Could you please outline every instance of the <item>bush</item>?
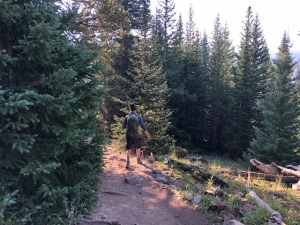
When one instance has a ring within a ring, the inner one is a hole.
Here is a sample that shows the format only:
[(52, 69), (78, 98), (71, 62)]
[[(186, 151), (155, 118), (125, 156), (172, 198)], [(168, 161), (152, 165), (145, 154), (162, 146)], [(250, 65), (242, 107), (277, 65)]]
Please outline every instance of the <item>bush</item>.
[(187, 156), (188, 154), (188, 150), (184, 148), (180, 147), (176, 147), (175, 150), (175, 156), (179, 158), (183, 158)]

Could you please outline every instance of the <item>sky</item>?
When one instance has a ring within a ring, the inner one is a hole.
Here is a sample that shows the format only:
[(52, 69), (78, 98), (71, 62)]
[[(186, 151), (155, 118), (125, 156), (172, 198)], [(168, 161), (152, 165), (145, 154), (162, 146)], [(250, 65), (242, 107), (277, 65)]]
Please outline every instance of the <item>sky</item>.
[[(211, 37), (215, 19), (219, 14), (220, 21), (223, 27), (227, 22), (227, 26), (230, 33), (230, 38), (237, 51), (241, 38), (241, 34), (243, 31), (243, 21), (245, 21), (248, 8), (250, 5), (254, 17), (258, 15), (262, 30), (268, 46), (272, 58), (275, 57), (282, 38), (285, 31), (289, 34), (292, 46), (291, 51), (297, 61), (300, 57), (300, 36), (297, 35), (300, 34), (300, 0), (173, 0), (175, 4), (176, 16), (178, 20), (180, 12), (183, 20), (184, 29), (188, 18), (189, 7), (192, 7), (194, 12), (194, 20), (196, 27), (201, 33), (206, 32), (209, 38)], [(151, 0), (151, 12), (155, 14), (155, 9), (159, 0)]]

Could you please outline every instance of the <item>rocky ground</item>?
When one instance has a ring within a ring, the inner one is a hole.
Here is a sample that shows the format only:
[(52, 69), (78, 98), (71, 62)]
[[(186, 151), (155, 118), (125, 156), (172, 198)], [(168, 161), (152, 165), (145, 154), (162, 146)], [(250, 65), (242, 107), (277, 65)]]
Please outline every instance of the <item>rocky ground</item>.
[(101, 175), (102, 183), (99, 187), (99, 198), (94, 205), (92, 215), (86, 216), (82, 225), (150, 225), (213, 225), (204, 214), (197, 210), (193, 204), (187, 202), (181, 197), (176, 189), (184, 185), (179, 178), (172, 176), (171, 171), (166, 168), (161, 170), (157, 168), (147, 160), (143, 159), (141, 164), (137, 164), (136, 156), (131, 158), (131, 169), (125, 169), (125, 153), (121, 154), (108, 147), (105, 151), (104, 159), (105, 161), (104, 173)]

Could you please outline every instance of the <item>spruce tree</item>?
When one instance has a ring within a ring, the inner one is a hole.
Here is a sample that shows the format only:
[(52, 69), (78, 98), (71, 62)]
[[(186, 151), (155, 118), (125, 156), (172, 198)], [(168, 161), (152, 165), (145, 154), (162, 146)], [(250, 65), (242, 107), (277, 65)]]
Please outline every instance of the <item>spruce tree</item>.
[(232, 97), (230, 102), (230, 106), (228, 118), (227, 135), (226, 135), (228, 140), (226, 145), (228, 150), (232, 156), (236, 157), (240, 156), (243, 149), (246, 149), (248, 144), (251, 139), (251, 135), (253, 134), (251, 121), (253, 121), (252, 109), (253, 109), (255, 102), (255, 98), (254, 94), (251, 89), (252, 87), (258, 84), (253, 83), (254, 69), (252, 62), (253, 62), (252, 55), (252, 37), (253, 17), (251, 7), (249, 7), (247, 12), (246, 19), (244, 22), (244, 31), (241, 42), (239, 54), (237, 60), (237, 67), (234, 76), (234, 88), (232, 92)]
[(133, 35), (130, 34), (131, 25), (129, 19), (132, 15), (127, 12), (128, 7), (125, 2), (129, 1), (107, 0), (96, 1), (92, 0), (76, 0), (74, 2), (80, 13), (78, 17), (78, 23), (72, 31), (77, 38), (77, 42), (85, 45), (91, 50), (100, 52), (98, 58), (102, 61), (105, 68), (99, 75), (103, 79), (106, 92), (101, 105), (102, 112), (99, 116), (102, 131), (109, 137), (111, 136), (111, 125), (114, 122), (113, 115), (121, 115), (120, 108), (121, 104), (117, 101), (121, 100), (115, 96), (118, 92), (118, 97), (123, 96), (127, 87), (124, 84), (123, 80), (128, 78), (126, 71), (131, 69), (131, 65), (128, 54), (133, 43)]
[(177, 145), (181, 146), (185, 146), (184, 142), (185, 143), (188, 138), (188, 134), (185, 130), (186, 127), (180, 123), (182, 114), (181, 110), (186, 103), (185, 83), (184, 68), (184, 44), (183, 46), (184, 39), (182, 18), (180, 14), (175, 30), (174, 37), (172, 44), (172, 46), (170, 49), (169, 58), (168, 63), (169, 61), (168, 67), (166, 73), (168, 76), (167, 82), (169, 90), (169, 100), (167, 104), (167, 108), (169, 108), (172, 112), (172, 125), (169, 132), (177, 141)]
[(175, 4), (173, 0), (160, 0), (158, 1), (159, 7), (157, 15), (159, 20), (160, 20), (162, 27), (162, 34), (163, 42), (162, 44), (164, 52), (163, 59), (164, 57), (164, 67), (168, 66), (167, 65), (168, 56), (169, 52), (170, 44), (172, 41), (174, 34), (174, 30), (176, 19), (174, 18), (176, 14), (175, 9)]
[(185, 60), (183, 73), (185, 76), (185, 104), (181, 104), (180, 113), (181, 118), (180, 121), (180, 125), (185, 128), (188, 135), (186, 142), (190, 141), (189, 148), (199, 148), (203, 141), (203, 135), (205, 116), (205, 98), (206, 88), (204, 84), (204, 74), (200, 71), (201, 61), (201, 53), (200, 36), (199, 31), (195, 29), (194, 14), (192, 8), (190, 8), (189, 15), (189, 19), (186, 25), (186, 36), (184, 44), (185, 50)]
[(258, 16), (254, 20), (251, 8), (249, 6), (244, 24), (244, 30), (240, 46), (240, 50), (238, 54), (236, 69), (234, 75), (234, 88), (231, 94), (231, 98), (228, 119), (228, 125), (226, 131), (226, 139), (227, 137), (226, 145), (227, 151), (234, 157), (240, 157), (244, 151), (248, 148), (250, 142), (253, 137), (253, 126), (259, 124), (260, 118), (262, 117), (257, 108), (257, 104), (265, 91), (265, 84), (267, 76), (267, 71), (270, 61), (268, 51), (260, 26)]
[(95, 59), (97, 54), (89, 53), (83, 46), (77, 46), (70, 42), (71, 36), (67, 35), (76, 13), (67, 14), (55, 1), (43, 1), (39, 0), (21, 1), (8, 0), (0, 2), (1, 23), (0, 46), (1, 50), (0, 91), (0, 113), (1, 117), (0, 142), (0, 172), (1, 176), (0, 185), (0, 224), (64, 224), (72, 222), (72, 214), (84, 212), (89, 209), (93, 201), (97, 196), (93, 189), (99, 182), (98, 174), (101, 170), (102, 160), (102, 150), (100, 146), (103, 142), (102, 136), (97, 130), (97, 114), (102, 91), (100, 87), (101, 83), (96, 74), (100, 68)]
[(271, 80), (268, 84), (268, 91), (265, 95), (264, 99), (261, 101), (260, 108), (263, 114), (262, 129), (255, 127), (255, 137), (250, 144), (247, 154), (244, 154), (245, 159), (255, 158), (265, 163), (269, 163), (274, 162), (280, 165), (293, 164), (299, 165), (300, 161), (299, 150), (300, 152), (299, 127), (299, 114), (300, 116), (299, 102), (297, 86), (292, 82), (293, 70), (295, 65), (290, 50), (291, 46), (289, 37), (285, 32), (284, 34), (274, 64)]
[[(171, 118), (172, 112), (168, 109), (166, 107), (168, 99), (168, 88), (166, 78), (163, 72), (162, 65), (159, 60), (159, 54), (157, 50), (161, 48), (158, 44), (158, 41), (154, 35), (150, 40), (144, 39), (136, 43), (136, 47), (133, 53), (134, 56), (133, 61), (135, 68), (135, 74), (133, 74), (134, 83), (132, 84), (133, 90), (136, 96), (133, 100), (139, 107), (139, 112), (143, 117), (151, 136), (150, 142), (145, 144), (149, 146), (151, 151), (157, 154), (168, 154), (174, 146), (174, 139), (168, 134), (171, 124), (170, 120)], [(148, 47), (151, 46), (151, 49)]]
[(232, 66), (234, 58), (234, 50), (230, 41), (228, 29), (226, 25), (224, 27), (221, 25), (219, 15), (214, 22), (214, 27), (211, 46), (210, 71), (209, 84), (208, 101), (209, 105), (207, 110), (208, 114), (207, 126), (209, 130), (210, 134), (209, 141), (211, 150), (220, 152), (223, 151), (224, 145), (224, 130), (226, 123), (226, 118), (228, 114), (228, 108), (229, 94), (232, 87), (232, 81), (233, 77), (232, 70)]

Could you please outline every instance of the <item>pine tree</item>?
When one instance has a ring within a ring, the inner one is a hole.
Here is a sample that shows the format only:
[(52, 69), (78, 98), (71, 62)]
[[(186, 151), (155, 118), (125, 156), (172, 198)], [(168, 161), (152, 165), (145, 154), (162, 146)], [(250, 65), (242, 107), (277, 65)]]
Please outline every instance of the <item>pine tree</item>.
[(95, 60), (96, 54), (89, 52), (83, 47), (77, 46), (70, 42), (69, 30), (76, 13), (69, 14), (52, 1), (31, 0), (27, 1), (10, 1), (0, 2), (1, 21), (0, 26), (1, 32), (0, 37), (1, 61), (0, 113), (1, 117), (0, 144), (0, 172), (1, 176), (0, 187), (0, 224), (66, 224), (71, 212), (79, 213), (87, 210), (97, 196), (93, 189), (99, 182), (98, 174), (101, 170), (102, 160), (102, 150), (100, 146), (103, 142), (102, 136), (97, 130), (97, 114), (102, 91), (100, 87), (101, 83), (96, 74), (100, 68)]
[(171, 125), (170, 119), (171, 119), (172, 112), (168, 109), (166, 107), (168, 99), (168, 88), (166, 78), (163, 72), (162, 65), (159, 60), (159, 54), (157, 50), (161, 48), (158, 44), (158, 41), (154, 35), (149, 42), (148, 39), (143, 39), (136, 43), (136, 48), (133, 53), (134, 54), (133, 63), (135, 67), (135, 74), (132, 74), (134, 81), (133, 90), (136, 96), (133, 100), (139, 107), (139, 111), (143, 118), (151, 135), (151, 141), (147, 144), (153, 152), (157, 154), (168, 154), (174, 145), (174, 139), (167, 133)]
[(207, 126), (210, 132), (210, 139), (209, 137), (210, 148), (214, 151), (222, 151), (224, 146), (224, 132), (225, 124), (228, 108), (228, 98), (232, 85), (232, 81), (233, 77), (232, 72), (232, 68), (234, 57), (234, 50), (231, 43), (229, 39), (229, 34), (227, 26), (222, 27), (221, 25), (219, 15), (215, 21), (211, 46), (210, 71), (209, 85), (208, 101), (209, 105), (207, 110), (208, 114), (208, 124)]
[(111, 124), (114, 122), (113, 115), (121, 115), (120, 109), (121, 103), (119, 103), (120, 99), (116, 98), (115, 94), (118, 93), (118, 97), (125, 96), (126, 84), (125, 86), (123, 80), (129, 79), (127, 75), (126, 71), (131, 69), (132, 65), (128, 59), (128, 55), (133, 44), (133, 35), (130, 34), (130, 25), (134, 25), (128, 20), (134, 16), (124, 9), (129, 9), (125, 2), (126, 2), (130, 5), (133, 1), (105, 0), (98, 1), (88, 0), (75, 0), (75, 6), (79, 8), (80, 15), (78, 18), (78, 22), (74, 29), (75, 37), (77, 37), (77, 42), (85, 45), (91, 50), (100, 52), (98, 58), (102, 61), (105, 68), (99, 75), (103, 80), (106, 93), (102, 102), (101, 107), (102, 112), (99, 116), (102, 131), (109, 137), (111, 136)]
[(251, 135), (253, 134), (251, 121), (253, 121), (252, 109), (253, 109), (255, 102), (255, 97), (251, 90), (252, 86), (256, 85), (258, 84), (253, 83), (253, 72), (254, 68), (252, 62), (253, 62), (252, 55), (252, 37), (253, 17), (251, 7), (249, 7), (247, 12), (246, 19), (244, 22), (244, 31), (240, 46), (240, 50), (239, 55), (237, 61), (237, 66), (234, 77), (234, 89), (232, 92), (232, 98), (230, 102), (230, 111), (228, 120), (227, 135), (228, 140), (226, 145), (228, 150), (232, 156), (236, 157), (240, 156), (243, 149), (246, 149), (248, 144), (251, 139)]
[(253, 124), (258, 127), (261, 122), (262, 114), (258, 108), (258, 104), (260, 100), (266, 92), (266, 83), (269, 78), (269, 71), (271, 64), (270, 56), (266, 41), (264, 37), (262, 29), (260, 25), (260, 21), (257, 14), (253, 22), (252, 36), (252, 53), (254, 72), (254, 80), (257, 84), (252, 87), (255, 94), (255, 103), (253, 111), (254, 111), (254, 120)]
[(269, 163), (274, 162), (280, 165), (293, 164), (299, 165), (300, 160), (299, 151), (300, 151), (299, 128), (299, 116), (300, 114), (298, 93), (296, 86), (292, 81), (293, 71), (295, 64), (292, 56), (290, 52), (291, 45), (289, 36), (285, 33), (284, 33), (277, 56), (274, 62), (274, 67), (271, 80), (268, 84), (268, 91), (265, 96), (260, 105), (260, 109), (263, 113), (262, 129), (255, 127), (255, 137), (250, 144), (250, 147), (247, 154), (244, 154), (245, 159), (255, 158), (265, 163)]
[(181, 110), (186, 101), (185, 84), (185, 78), (183, 70), (184, 68), (184, 48), (183, 44), (184, 40), (184, 36), (182, 18), (180, 14), (175, 30), (174, 37), (172, 44), (172, 46), (170, 49), (169, 58), (168, 62), (169, 62), (166, 74), (168, 74), (167, 82), (170, 94), (169, 99), (167, 106), (172, 112), (172, 125), (169, 132), (171, 136), (172, 136), (176, 139), (179, 146), (183, 146), (188, 137), (188, 135), (185, 130), (185, 127), (180, 124), (180, 116), (182, 115)]
[(254, 132), (253, 126), (259, 123), (261, 116), (257, 108), (257, 104), (265, 90), (265, 84), (267, 76), (267, 71), (270, 61), (268, 51), (259, 23), (258, 15), (254, 20), (253, 17), (251, 7), (249, 7), (247, 12), (246, 19), (244, 22), (244, 30), (241, 42), (234, 79), (234, 88), (231, 95), (230, 110), (228, 121), (228, 125), (226, 133), (227, 142), (226, 146), (231, 155), (238, 158), (248, 148)]
[(164, 67), (166, 68), (168, 64), (167, 61), (169, 52), (170, 44), (172, 41), (174, 34), (174, 26), (176, 21), (174, 17), (175, 17), (176, 14), (175, 9), (175, 5), (173, 0), (158, 0), (159, 8), (157, 16), (161, 23), (162, 27), (162, 34), (163, 42), (162, 44), (164, 52), (163, 59), (164, 57)]
[(201, 53), (200, 36), (199, 31), (195, 29), (194, 14), (192, 8), (190, 8), (189, 15), (189, 19), (186, 25), (186, 36), (184, 44), (185, 50), (185, 58), (184, 69), (183, 73), (185, 76), (185, 91), (186, 89), (185, 103), (181, 105), (180, 112), (180, 126), (184, 127), (188, 135), (185, 142), (189, 141), (191, 146), (188, 147), (199, 148), (202, 144), (205, 116), (205, 93), (204, 76), (200, 70), (201, 62)]

